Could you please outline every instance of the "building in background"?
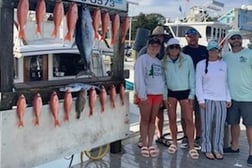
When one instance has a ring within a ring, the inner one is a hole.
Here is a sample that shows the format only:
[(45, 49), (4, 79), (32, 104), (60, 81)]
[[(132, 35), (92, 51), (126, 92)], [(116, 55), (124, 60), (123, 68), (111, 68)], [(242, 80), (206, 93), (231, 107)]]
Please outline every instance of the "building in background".
[(249, 47), (252, 48), (252, 8), (252, 4), (250, 5), (242, 5), (241, 8), (234, 8), (222, 16), (218, 19), (220, 23), (229, 24), (232, 28), (233, 29), (240, 30), (245, 40), (244, 41), (244, 45)]

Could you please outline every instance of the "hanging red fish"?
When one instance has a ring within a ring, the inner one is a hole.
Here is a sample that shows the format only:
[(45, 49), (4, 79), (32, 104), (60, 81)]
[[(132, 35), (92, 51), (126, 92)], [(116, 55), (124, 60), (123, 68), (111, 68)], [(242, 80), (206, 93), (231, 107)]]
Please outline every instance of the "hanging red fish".
[(29, 1), (27, 0), (19, 0), (17, 8), (17, 13), (18, 29), (19, 35), (17, 36), (21, 39), (25, 39), (25, 26), (27, 23), (28, 18), (29, 6)]
[(96, 96), (96, 91), (94, 87), (92, 87), (89, 91), (89, 110), (90, 108), (89, 112), (89, 116), (92, 116), (93, 114), (93, 113), (95, 107), (96, 99), (97, 94)]
[(112, 19), (112, 34), (111, 41), (111, 45), (115, 44), (115, 43), (118, 33), (120, 25), (120, 18), (118, 14), (115, 14)]
[(50, 105), (50, 109), (54, 119), (54, 123), (55, 127), (58, 126), (60, 126), (60, 123), (58, 119), (59, 107), (59, 100), (56, 92), (54, 91), (51, 95), (49, 105)]
[(129, 29), (129, 27), (130, 21), (128, 16), (126, 16), (123, 21), (122, 26), (122, 38), (121, 42), (124, 43), (125, 41), (126, 36)]
[(104, 12), (103, 14), (102, 12), (102, 35), (101, 40), (104, 40), (106, 37), (106, 35), (108, 31), (108, 27), (110, 23), (110, 17), (108, 12)]
[(39, 117), (41, 113), (42, 107), (42, 99), (40, 94), (38, 93), (34, 96), (33, 100), (33, 104), (32, 102), (33, 106), (33, 110), (35, 117), (34, 125), (36, 126), (39, 125)]
[(54, 28), (52, 34), (50, 35), (54, 38), (58, 35), (59, 29), (64, 16), (64, 9), (63, 2), (61, 1), (56, 0), (56, 2), (53, 12), (53, 16)]
[(114, 85), (112, 85), (110, 91), (110, 97), (111, 107), (113, 108), (117, 107), (115, 106), (116, 96), (116, 89)]
[(125, 89), (123, 84), (121, 84), (120, 87), (119, 92), (121, 103), (121, 105), (124, 105), (125, 103)]
[(99, 39), (100, 37), (100, 35), (98, 31), (99, 27), (101, 23), (101, 13), (100, 9), (96, 8), (96, 10), (95, 8), (92, 14), (92, 22), (94, 33), (94, 37), (95, 39)]
[(35, 8), (36, 13), (35, 11), (36, 15), (36, 25), (37, 23), (36, 30), (36, 34), (41, 35), (41, 29), (44, 18), (46, 14), (46, 5), (45, 0), (38, 0), (37, 3), (36, 10)]
[(65, 114), (64, 121), (69, 121), (69, 118), (72, 106), (72, 95), (70, 91), (68, 90), (67, 90), (64, 95), (64, 112)]
[(68, 30), (64, 38), (65, 41), (71, 41), (72, 39), (72, 34), (75, 29), (76, 24), (78, 17), (78, 8), (76, 3), (72, 2), (69, 7), (66, 16), (67, 30)]
[(23, 120), (26, 107), (26, 100), (24, 95), (22, 94), (21, 94), (18, 99), (17, 104), (17, 108), (16, 110), (18, 118), (18, 127), (24, 127), (24, 125)]
[(100, 90), (99, 97), (101, 108), (101, 112), (104, 112), (105, 110), (105, 106), (107, 97), (107, 93), (105, 87), (102, 85)]

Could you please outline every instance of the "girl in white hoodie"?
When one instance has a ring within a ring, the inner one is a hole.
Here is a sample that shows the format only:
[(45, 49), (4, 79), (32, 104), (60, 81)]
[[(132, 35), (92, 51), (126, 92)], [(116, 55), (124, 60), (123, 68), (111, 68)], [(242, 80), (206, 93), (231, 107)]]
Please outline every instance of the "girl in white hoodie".
[(161, 61), (156, 57), (160, 50), (161, 44), (160, 40), (156, 38), (153, 38), (148, 41), (147, 53), (140, 56), (136, 61), (134, 69), (135, 70), (134, 79), (135, 87), (135, 91), (140, 101), (139, 104), (140, 111), (141, 125), (140, 133), (143, 143), (143, 147), (141, 148), (141, 152), (142, 156), (147, 157), (154, 157), (158, 156), (159, 152), (158, 148), (153, 146), (153, 140), (155, 129), (155, 119), (159, 111), (159, 108), (162, 101), (163, 100), (162, 95), (164, 87), (163, 73), (161, 65)]

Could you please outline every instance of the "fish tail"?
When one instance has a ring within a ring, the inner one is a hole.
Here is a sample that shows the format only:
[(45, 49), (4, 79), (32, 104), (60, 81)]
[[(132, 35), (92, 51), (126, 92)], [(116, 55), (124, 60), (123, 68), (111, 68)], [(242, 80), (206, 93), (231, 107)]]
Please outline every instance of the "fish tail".
[(24, 127), (23, 120), (19, 120), (18, 125), (19, 129), (21, 127)]
[(69, 115), (65, 114), (64, 121), (69, 121)]
[(64, 41), (71, 41), (72, 37), (71, 38), (71, 33), (68, 31), (64, 38)]
[(54, 123), (55, 127), (60, 126), (60, 123), (58, 119), (55, 119), (55, 125)]
[(20, 28), (19, 33), (19, 38), (21, 39), (25, 39), (25, 30), (22, 28)]

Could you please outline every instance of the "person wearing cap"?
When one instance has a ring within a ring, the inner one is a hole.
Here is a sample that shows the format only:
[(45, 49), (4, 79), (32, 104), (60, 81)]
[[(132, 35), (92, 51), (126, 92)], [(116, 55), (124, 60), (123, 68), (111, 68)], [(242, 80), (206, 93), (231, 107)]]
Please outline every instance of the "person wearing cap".
[(216, 40), (209, 41), (207, 46), (208, 54), (207, 58), (199, 62), (196, 66), (196, 95), (199, 102), (201, 114), (202, 132), (202, 136), (201, 151), (205, 153), (206, 158), (211, 160), (215, 159), (222, 160), (223, 158), (223, 146), (224, 130), (224, 126), (226, 118), (227, 108), (231, 107), (231, 99), (229, 91), (228, 83), (227, 78), (227, 66), (225, 62), (220, 58), (219, 45)]
[[(153, 30), (150, 36), (148, 37), (151, 38), (158, 38), (161, 42), (162, 43), (160, 51), (157, 56), (157, 58), (161, 59), (160, 60), (164, 57), (165, 53), (165, 48), (164, 43), (167, 42), (170, 37), (168, 34), (165, 34), (165, 31), (163, 26), (156, 26)], [(146, 53), (147, 51), (147, 45), (145, 46), (139, 51), (138, 56), (139, 56)]]
[[(161, 51), (157, 54), (157, 58), (161, 60), (162, 60), (165, 54), (165, 48), (164, 43), (167, 42), (170, 37), (168, 34), (165, 34), (164, 27), (162, 26), (156, 26), (153, 30), (149, 38), (156, 38), (160, 40), (162, 44), (160, 50)], [(168, 147), (170, 144), (169, 140), (164, 137), (163, 134), (163, 130), (164, 116), (163, 112), (165, 108), (164, 105), (161, 105), (160, 110), (158, 114), (156, 119), (157, 137), (156, 142)], [(149, 45), (147, 45), (141, 49), (138, 54), (138, 56), (142, 55), (146, 53), (147, 53), (147, 46)], [(140, 146), (141, 148), (142, 143), (141, 136), (139, 139), (138, 146)], [(141, 128), (141, 121), (140, 123), (140, 130)]]
[[(200, 61), (206, 58), (208, 52), (205, 46), (201, 45), (198, 43), (200, 35), (198, 31), (192, 27), (185, 32), (185, 36), (187, 43), (187, 45), (182, 48), (182, 50), (183, 52), (191, 57), (193, 61), (194, 67), (196, 70), (196, 64)], [(195, 98), (194, 104), (195, 124), (195, 131), (196, 129), (195, 136), (195, 148), (199, 150), (201, 149), (201, 145), (200, 147), (201, 141), (201, 123), (199, 106), (196, 96)], [(180, 147), (183, 148), (187, 148), (188, 146), (188, 141), (187, 136), (184, 130), (186, 130), (183, 117), (182, 115), (181, 121), (182, 127), (184, 134)]]
[(188, 137), (189, 151), (188, 155), (193, 159), (199, 159), (199, 153), (194, 148), (194, 129), (193, 116), (192, 103), (195, 96), (195, 72), (193, 62), (190, 56), (185, 54), (181, 50), (180, 44), (177, 39), (171, 38), (167, 44), (167, 56), (164, 57), (163, 62), (164, 75), (165, 83), (165, 87), (163, 95), (163, 99), (168, 110), (169, 125), (171, 133), (172, 140), (172, 144), (168, 148), (168, 152), (172, 154), (177, 151), (177, 120), (176, 118), (177, 114), (176, 110), (177, 102), (179, 102), (182, 110), (182, 115), (185, 121), (186, 127), (186, 134)]
[(240, 32), (233, 30), (227, 36), (227, 41), (231, 47), (231, 51), (224, 53), (223, 56), (224, 61), (227, 63), (228, 71), (228, 80), (230, 88), (230, 92), (232, 101), (232, 106), (228, 109), (227, 116), (227, 121), (231, 126), (231, 142), (230, 147), (224, 149), (224, 153), (239, 153), (240, 118), (242, 117), (244, 126), (246, 127), (246, 133), (249, 146), (249, 155), (247, 160), (247, 164), (252, 167), (252, 111), (251, 113), (252, 105), (252, 50), (247, 48), (242, 47), (242, 37)]
[(151, 38), (148, 42), (147, 53), (142, 55), (137, 58), (134, 68), (135, 76), (134, 74), (135, 91), (139, 98), (140, 118), (141, 127), (140, 131), (140, 135), (142, 139), (143, 146), (141, 148), (141, 152), (142, 156), (147, 157), (156, 157), (159, 153), (159, 149), (153, 145), (153, 141), (155, 130), (155, 119), (159, 111), (159, 108), (162, 101), (163, 100), (162, 95), (164, 87), (163, 73), (161, 65), (161, 61), (156, 57), (160, 50), (161, 46), (161, 41), (156, 38)]

